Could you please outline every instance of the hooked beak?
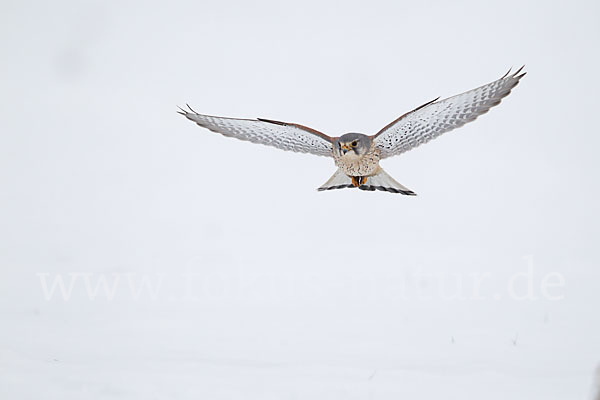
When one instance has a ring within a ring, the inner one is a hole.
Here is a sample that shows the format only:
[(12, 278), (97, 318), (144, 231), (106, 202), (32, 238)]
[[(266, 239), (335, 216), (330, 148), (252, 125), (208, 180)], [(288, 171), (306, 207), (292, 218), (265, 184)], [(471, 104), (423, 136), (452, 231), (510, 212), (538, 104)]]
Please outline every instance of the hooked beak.
[(351, 148), (346, 145), (341, 145), (340, 147), (341, 153), (345, 155), (350, 149)]

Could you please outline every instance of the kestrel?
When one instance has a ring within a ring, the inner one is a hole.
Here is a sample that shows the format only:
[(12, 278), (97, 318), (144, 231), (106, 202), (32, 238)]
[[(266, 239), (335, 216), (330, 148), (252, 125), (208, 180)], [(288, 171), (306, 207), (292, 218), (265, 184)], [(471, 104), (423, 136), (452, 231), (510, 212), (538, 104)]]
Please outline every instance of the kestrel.
[(323, 156), (332, 157), (338, 169), (328, 181), (316, 190), (320, 191), (345, 188), (357, 188), (370, 191), (379, 190), (407, 195), (415, 195), (415, 193), (397, 182), (379, 166), (379, 160), (401, 154), (465, 124), (474, 120), (500, 103), (502, 98), (506, 97), (525, 74), (522, 67), (513, 73), (507, 72), (502, 78), (467, 92), (442, 100), (436, 99), (424, 104), (394, 120), (374, 135), (367, 135), (359, 133), (347, 133), (339, 137), (332, 137), (316, 130), (299, 124), (263, 119), (241, 119), (220, 117), (198, 114), (188, 106), (189, 111), (180, 108), (179, 113), (200, 126), (229, 137), (276, 147), (280, 149)]

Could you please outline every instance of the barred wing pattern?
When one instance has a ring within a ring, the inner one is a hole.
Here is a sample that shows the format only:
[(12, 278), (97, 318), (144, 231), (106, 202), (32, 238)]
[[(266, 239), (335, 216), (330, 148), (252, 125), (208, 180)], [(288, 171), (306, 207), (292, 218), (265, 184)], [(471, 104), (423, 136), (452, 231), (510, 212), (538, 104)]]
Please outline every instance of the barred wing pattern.
[(312, 154), (320, 156), (332, 156), (332, 138), (320, 132), (302, 125), (277, 121), (261, 119), (256, 120), (228, 118), (198, 114), (188, 106), (189, 111), (180, 108), (179, 113), (200, 126), (228, 137), (233, 137), (238, 139), (275, 147), (284, 150)]
[(385, 158), (403, 153), (431, 140), (444, 133), (460, 127), (474, 120), (479, 116), (489, 111), (491, 107), (498, 105), (503, 97), (507, 96), (525, 74), (521, 73), (522, 67), (513, 74), (508, 72), (500, 79), (475, 89), (440, 101), (434, 100), (421, 106), (414, 110), (403, 115), (379, 131), (373, 138), (381, 153), (381, 157)]

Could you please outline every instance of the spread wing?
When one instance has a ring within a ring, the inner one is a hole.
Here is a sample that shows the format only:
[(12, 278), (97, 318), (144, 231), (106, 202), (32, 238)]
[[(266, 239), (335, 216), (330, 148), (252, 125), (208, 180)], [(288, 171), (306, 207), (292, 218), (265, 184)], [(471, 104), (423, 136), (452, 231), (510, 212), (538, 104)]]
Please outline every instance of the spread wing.
[(239, 119), (219, 117), (199, 114), (194, 111), (188, 105), (189, 111), (180, 108), (179, 113), (200, 126), (229, 137), (233, 137), (242, 140), (272, 146), (284, 150), (312, 154), (322, 156), (332, 156), (332, 138), (316, 130), (298, 124), (262, 119)]
[(510, 70), (501, 78), (495, 81), (464, 93), (440, 101), (436, 99), (417, 108), (403, 115), (389, 124), (373, 136), (376, 146), (380, 149), (382, 159), (403, 153), (431, 140), (446, 132), (450, 131), (474, 120), (479, 116), (489, 111), (491, 107), (498, 105), (503, 97), (507, 96), (525, 74), (522, 67), (511, 75)]

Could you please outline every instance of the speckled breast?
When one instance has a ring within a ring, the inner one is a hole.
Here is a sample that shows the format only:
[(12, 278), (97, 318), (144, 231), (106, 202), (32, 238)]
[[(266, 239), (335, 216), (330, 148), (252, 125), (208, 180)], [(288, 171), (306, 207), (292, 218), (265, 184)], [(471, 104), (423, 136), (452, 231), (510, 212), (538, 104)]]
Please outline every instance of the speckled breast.
[(344, 156), (334, 155), (335, 164), (348, 176), (369, 176), (375, 173), (379, 166), (380, 154), (373, 144), (368, 152), (362, 156), (359, 156), (349, 153)]

